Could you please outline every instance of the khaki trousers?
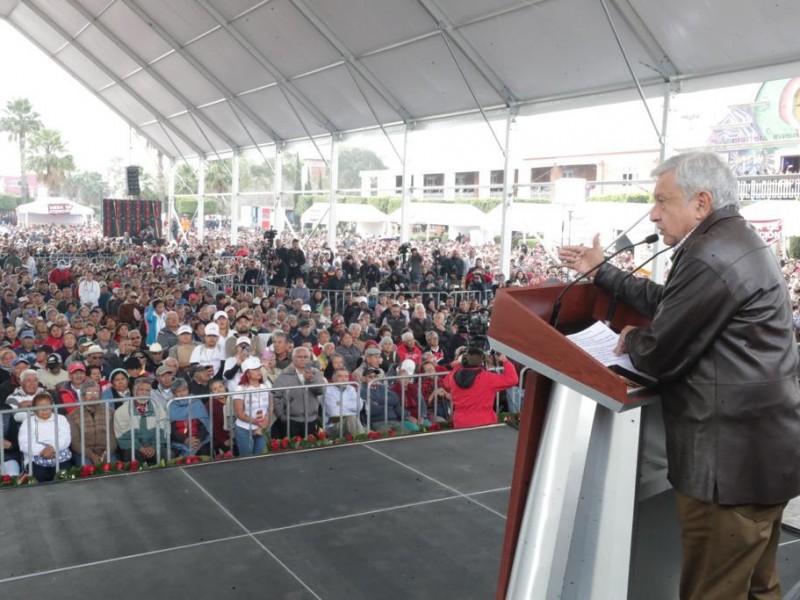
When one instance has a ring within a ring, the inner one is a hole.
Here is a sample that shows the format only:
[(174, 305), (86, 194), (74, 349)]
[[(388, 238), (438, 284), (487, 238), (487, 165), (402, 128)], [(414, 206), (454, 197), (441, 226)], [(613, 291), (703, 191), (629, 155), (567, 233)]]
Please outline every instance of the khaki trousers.
[(776, 557), (782, 516), (786, 503), (775, 505), (741, 505), (731, 506), (704, 502), (691, 498), (676, 491), (678, 515), (682, 530), (682, 567), (680, 589), (680, 600), (781, 600), (781, 593), (776, 564)]

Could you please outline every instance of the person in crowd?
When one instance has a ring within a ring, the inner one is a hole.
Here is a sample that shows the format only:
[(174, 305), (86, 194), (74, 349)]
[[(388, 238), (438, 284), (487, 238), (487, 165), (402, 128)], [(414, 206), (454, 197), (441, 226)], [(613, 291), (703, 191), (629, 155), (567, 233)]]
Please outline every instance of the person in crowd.
[(101, 292), (99, 282), (95, 280), (93, 271), (89, 270), (88, 269), (78, 285), (78, 296), (82, 305), (92, 307), (97, 306), (99, 301)]
[(233, 410), (236, 417), (234, 432), (236, 446), (239, 456), (249, 456), (263, 453), (266, 447), (266, 441), (273, 415), (273, 407), (269, 381), (265, 381), (261, 361), (258, 357), (250, 356), (242, 364), (242, 373), (232, 398)]
[(324, 395), (324, 427), (329, 436), (344, 437), (347, 433), (354, 436), (366, 433), (366, 427), (361, 423), (360, 416), (365, 403), (358, 393), (358, 385), (350, 382), (350, 373), (345, 369), (338, 369), (333, 375), (332, 381), (337, 385), (326, 387)]
[(229, 391), (234, 391), (238, 385), (243, 373), (242, 369), (242, 365), (251, 355), (251, 341), (249, 337), (241, 337), (236, 339), (235, 354), (225, 360), (224, 366), (222, 372), (222, 379)]
[(310, 434), (314, 434), (322, 427), (319, 418), (320, 403), (323, 399), (325, 379), (319, 370), (309, 366), (311, 351), (304, 347), (294, 348), (292, 355), (292, 364), (281, 371), (274, 383), (276, 389), (273, 393), (276, 420), (272, 427), (272, 437), (276, 438), (300, 436), (305, 437)]
[(195, 397), (189, 398), (189, 385), (184, 379), (176, 379), (171, 385), (172, 398), (169, 403), (168, 412), (171, 429), (171, 448), (181, 456), (210, 456), (211, 444), (211, 425), (206, 406), (203, 400)]
[(30, 475), (43, 482), (53, 480), (58, 469), (69, 469), (72, 465), (71, 438), (70, 425), (66, 418), (53, 410), (54, 400), (45, 390), (34, 394), (31, 405), (35, 409), (31, 414), (20, 426), (18, 437), (19, 448), (22, 453), (24, 464)]
[(413, 332), (407, 331), (401, 334), (401, 342), (397, 347), (397, 352), (401, 361), (410, 360), (417, 365), (421, 364), (422, 354), (422, 348), (418, 345)]
[(382, 381), (377, 379), (380, 375), (380, 370), (372, 368), (367, 368), (363, 371), (360, 389), (360, 397), (364, 400), (367, 411), (367, 425), (374, 431), (402, 430), (403, 410), (400, 397)]
[(597, 234), (591, 247), (565, 246), (557, 253), (562, 263), (580, 273), (594, 275), (594, 283), (652, 320), (648, 326), (622, 328), (616, 352), (629, 354), (634, 367), (658, 380), (664, 418), (669, 479), (675, 489), (683, 552), (680, 591), (681, 598), (781, 598), (776, 562), (781, 520), (786, 503), (800, 493), (800, 399), (797, 346), (792, 331), (791, 292), (771, 249), (740, 214), (736, 179), (727, 164), (715, 153), (693, 152), (671, 157), (652, 171), (656, 179), (650, 216), (667, 246), (676, 248), (665, 284), (631, 277), (611, 264), (595, 269), (604, 256)]
[(181, 325), (178, 329), (178, 343), (169, 349), (169, 357), (175, 358), (178, 362), (179, 373), (183, 375), (187, 374), (190, 367), (192, 354), (197, 346), (192, 337), (193, 332), (191, 326), (187, 325)]
[(350, 372), (354, 371), (360, 362), (361, 360), (361, 350), (355, 345), (352, 334), (348, 331), (346, 331), (341, 336), (339, 345), (336, 348), (335, 353), (342, 356), (346, 369)]
[(495, 354), (495, 362), (504, 369), (499, 373), (492, 373), (485, 368), (485, 353), (480, 348), (468, 347), (461, 358), (461, 362), (445, 378), (444, 386), (451, 394), (453, 410), (453, 426), (457, 428), (472, 427), (497, 423), (497, 416), (495, 412), (495, 403), (496, 393), (515, 386), (519, 381), (515, 366), (501, 354)]
[(287, 334), (282, 331), (274, 331), (271, 339), (272, 343), (270, 349), (275, 359), (275, 364), (277, 369), (282, 370), (286, 368), (292, 364), (292, 354), (289, 340)]
[(141, 377), (135, 380), (133, 390), (133, 398), (126, 401), (114, 412), (114, 433), (116, 438), (120, 458), (124, 461), (134, 460), (151, 464), (156, 464), (159, 456), (166, 457), (167, 432), (164, 428), (168, 421), (167, 416), (163, 409), (150, 398), (152, 388), (150, 381), (147, 377)]
[(45, 362), (45, 368), (37, 370), (37, 374), (41, 385), (49, 392), (53, 392), (59, 384), (65, 383), (69, 378), (67, 371), (62, 368), (62, 360), (59, 354), (55, 353), (49, 354)]
[(71, 437), (71, 447), (74, 465), (96, 464), (116, 461), (116, 438), (111, 430), (113, 422), (114, 410), (110, 404), (98, 402), (100, 398), (100, 387), (96, 382), (88, 380), (81, 385), (80, 391), (81, 401), (78, 408), (67, 416), (70, 427)]
[(188, 379), (190, 396), (204, 396), (209, 394), (209, 384), (212, 379), (215, 378), (215, 374), (213, 365), (205, 363), (191, 366)]
[(234, 448), (232, 432), (234, 426), (233, 407), (232, 400), (224, 383), (218, 379), (214, 379), (209, 382), (209, 398), (207, 402), (207, 408), (212, 424), (213, 449), (214, 454), (233, 452)]
[(155, 340), (162, 348), (167, 355), (171, 349), (179, 344), (179, 331), (181, 327), (178, 313), (173, 310), (170, 310), (165, 313), (164, 320), (165, 323), (163, 328), (159, 330)]
[(205, 326), (204, 333), (204, 341), (202, 345), (198, 345), (193, 351), (190, 360), (190, 364), (210, 364), (213, 370), (212, 375), (216, 375), (220, 373), (225, 359), (224, 352), (218, 342), (220, 338), (220, 331), (219, 326), (215, 323), (210, 323)]
[(176, 367), (168, 363), (168, 358), (155, 372), (156, 377), (152, 384), (151, 398), (166, 411), (169, 401), (173, 398), (172, 385), (175, 380), (175, 376), (177, 372)]
[(130, 376), (127, 370), (123, 368), (113, 369), (109, 376), (109, 386), (100, 393), (103, 400), (114, 400), (113, 407), (117, 409), (128, 399), (131, 397), (131, 383)]

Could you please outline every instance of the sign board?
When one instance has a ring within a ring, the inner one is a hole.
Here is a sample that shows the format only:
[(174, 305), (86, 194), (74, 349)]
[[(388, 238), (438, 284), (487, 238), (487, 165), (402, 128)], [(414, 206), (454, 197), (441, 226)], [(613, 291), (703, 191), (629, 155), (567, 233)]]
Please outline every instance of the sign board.
[(53, 215), (67, 215), (71, 214), (72, 210), (72, 205), (68, 203), (48, 203), (48, 214)]

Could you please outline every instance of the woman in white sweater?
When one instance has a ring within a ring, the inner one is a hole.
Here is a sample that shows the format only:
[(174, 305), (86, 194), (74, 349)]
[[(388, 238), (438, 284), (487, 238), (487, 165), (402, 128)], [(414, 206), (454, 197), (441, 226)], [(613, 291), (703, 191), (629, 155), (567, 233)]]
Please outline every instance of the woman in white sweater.
[(48, 392), (39, 392), (33, 397), (32, 406), (38, 408), (32, 412), (30, 417), (21, 424), (18, 436), (19, 446), (29, 473), (40, 481), (50, 481), (55, 477), (57, 461), (59, 469), (71, 468), (72, 464), (72, 454), (70, 450), (71, 436), (69, 423), (65, 416), (54, 413), (52, 406), (54, 402)]

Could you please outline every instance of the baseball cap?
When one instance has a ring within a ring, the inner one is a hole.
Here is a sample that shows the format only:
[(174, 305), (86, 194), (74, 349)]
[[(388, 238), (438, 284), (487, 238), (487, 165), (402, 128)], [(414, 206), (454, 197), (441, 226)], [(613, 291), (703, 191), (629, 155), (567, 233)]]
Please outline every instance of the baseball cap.
[(79, 346), (88, 345), (93, 345), (93, 341), (89, 338), (84, 336), (80, 338), (79, 337), (78, 342), (77, 342)]
[(192, 328), (188, 325), (183, 325), (179, 327), (178, 331), (178, 335), (184, 334), (189, 333), (187, 334), (191, 334), (193, 333)]
[(214, 314), (213, 320), (215, 321), (219, 318), (223, 317), (227, 319), (228, 315), (225, 311), (219, 310)]
[(210, 323), (205, 326), (204, 334), (208, 336), (209, 335), (218, 336), (220, 335), (219, 326), (214, 323)]
[(381, 373), (380, 369), (370, 367), (363, 370), (364, 375), (380, 374)]
[(122, 366), (126, 369), (140, 369), (142, 365), (140, 359), (132, 355), (125, 359)]
[(250, 357), (242, 362), (242, 370), (244, 371), (258, 369), (262, 368), (262, 364), (259, 358), (255, 357)]
[(24, 357), (19, 357), (15, 359), (14, 359), (12, 363), (12, 366), (16, 366), (19, 364), (24, 362), (25, 364), (30, 365), (30, 360)]
[(414, 374), (416, 370), (416, 364), (413, 360), (407, 359), (402, 362), (399, 370), (403, 370), (410, 374)]
[(160, 343), (156, 342), (152, 344), (148, 348), (151, 353), (156, 353), (164, 351)]
[(80, 362), (75, 362), (71, 363), (68, 369), (68, 373), (72, 373), (79, 370), (85, 372), (86, 368), (84, 364)]
[(303, 304), (301, 307), (301, 311), (311, 311), (311, 308), (309, 304)]
[(103, 349), (98, 345), (94, 344), (90, 346), (89, 347), (86, 352), (87, 355), (98, 354), (104, 354), (104, 353)]
[(175, 372), (172, 368), (167, 365), (161, 365), (156, 371), (156, 376), (160, 376), (166, 374), (166, 373), (170, 373), (174, 374)]
[(33, 339), (35, 336), (33, 331), (29, 329), (24, 329), (26, 330), (21, 331), (19, 335), (20, 339), (24, 339), (28, 338)]
[(367, 297), (363, 296), (361, 296), (357, 298), (357, 301), (360, 303), (368, 303), (368, 301)]
[(236, 341), (236, 346), (240, 345), (245, 344), (249, 346), (251, 345), (251, 340), (247, 337), (238, 337)]
[(52, 365), (61, 364), (62, 360), (59, 354), (53, 353), (48, 356), (46, 363), (48, 365)]

